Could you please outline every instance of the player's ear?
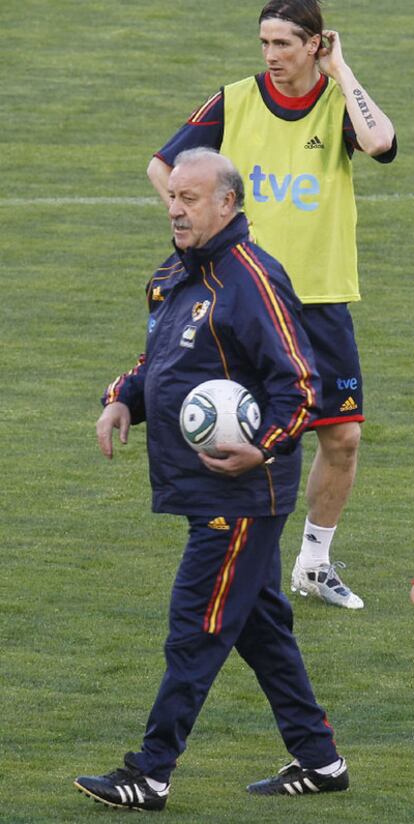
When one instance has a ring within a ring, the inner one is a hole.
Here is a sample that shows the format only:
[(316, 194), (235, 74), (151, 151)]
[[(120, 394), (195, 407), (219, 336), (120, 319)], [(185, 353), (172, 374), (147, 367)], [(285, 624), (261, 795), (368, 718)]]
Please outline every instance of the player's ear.
[(321, 37), (319, 34), (311, 37), (308, 42), (308, 54), (311, 55), (316, 55), (321, 45)]

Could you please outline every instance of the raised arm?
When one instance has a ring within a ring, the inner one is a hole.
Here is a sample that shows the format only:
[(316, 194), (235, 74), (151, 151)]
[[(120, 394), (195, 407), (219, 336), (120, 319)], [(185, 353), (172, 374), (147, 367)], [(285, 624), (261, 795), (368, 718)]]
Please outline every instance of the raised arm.
[(361, 85), (344, 59), (338, 32), (331, 30), (327, 30), (323, 33), (325, 45), (319, 50), (318, 57), (321, 71), (334, 79), (341, 89), (346, 101), (346, 107), (357, 137), (360, 148), (370, 156), (379, 155), (391, 149), (395, 131), (392, 123), (376, 104)]
[(152, 158), (147, 168), (147, 174), (152, 184), (160, 196), (165, 205), (169, 208), (168, 187), (168, 180), (175, 158), (181, 151), (202, 146), (213, 148), (219, 151), (222, 141), (224, 122), (224, 107), (222, 91), (218, 91), (210, 97), (200, 106), (194, 110), (186, 122)]
[(169, 208), (168, 185), (168, 181), (172, 167), (167, 164), (158, 157), (154, 155), (149, 164), (147, 170), (147, 174), (152, 184), (160, 196), (165, 205)]

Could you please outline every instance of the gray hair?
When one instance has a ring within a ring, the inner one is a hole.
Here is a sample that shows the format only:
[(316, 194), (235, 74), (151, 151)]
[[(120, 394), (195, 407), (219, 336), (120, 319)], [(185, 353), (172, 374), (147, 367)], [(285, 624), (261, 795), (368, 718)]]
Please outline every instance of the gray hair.
[(217, 181), (216, 194), (223, 197), (230, 191), (234, 191), (235, 195), (235, 211), (239, 211), (243, 209), (244, 201), (244, 186), (242, 178), (240, 174), (229, 158), (208, 147), (197, 147), (180, 152), (176, 157), (173, 165), (175, 167), (182, 164), (196, 163), (205, 159), (216, 159)]

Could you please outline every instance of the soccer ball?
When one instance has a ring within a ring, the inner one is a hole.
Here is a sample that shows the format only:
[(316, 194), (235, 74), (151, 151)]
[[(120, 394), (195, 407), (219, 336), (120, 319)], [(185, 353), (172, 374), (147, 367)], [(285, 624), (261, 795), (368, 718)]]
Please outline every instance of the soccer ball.
[(180, 427), (184, 438), (190, 447), (197, 451), (203, 451), (218, 458), (221, 454), (216, 449), (216, 443), (232, 445), (251, 442), (261, 423), (261, 416), (259, 406), (249, 391), (237, 382), (223, 379), (205, 381), (192, 389), (183, 402), (180, 413)]

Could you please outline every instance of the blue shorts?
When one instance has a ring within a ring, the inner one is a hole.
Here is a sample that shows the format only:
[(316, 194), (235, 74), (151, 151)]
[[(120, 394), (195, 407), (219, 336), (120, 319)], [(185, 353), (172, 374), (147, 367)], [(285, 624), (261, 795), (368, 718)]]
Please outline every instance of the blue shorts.
[(346, 303), (332, 304), (304, 305), (302, 321), (314, 351), (316, 365), (322, 380), (322, 402), (321, 415), (311, 424), (310, 428), (339, 423), (364, 421), (363, 410), (363, 397), (362, 378), (352, 319)]

